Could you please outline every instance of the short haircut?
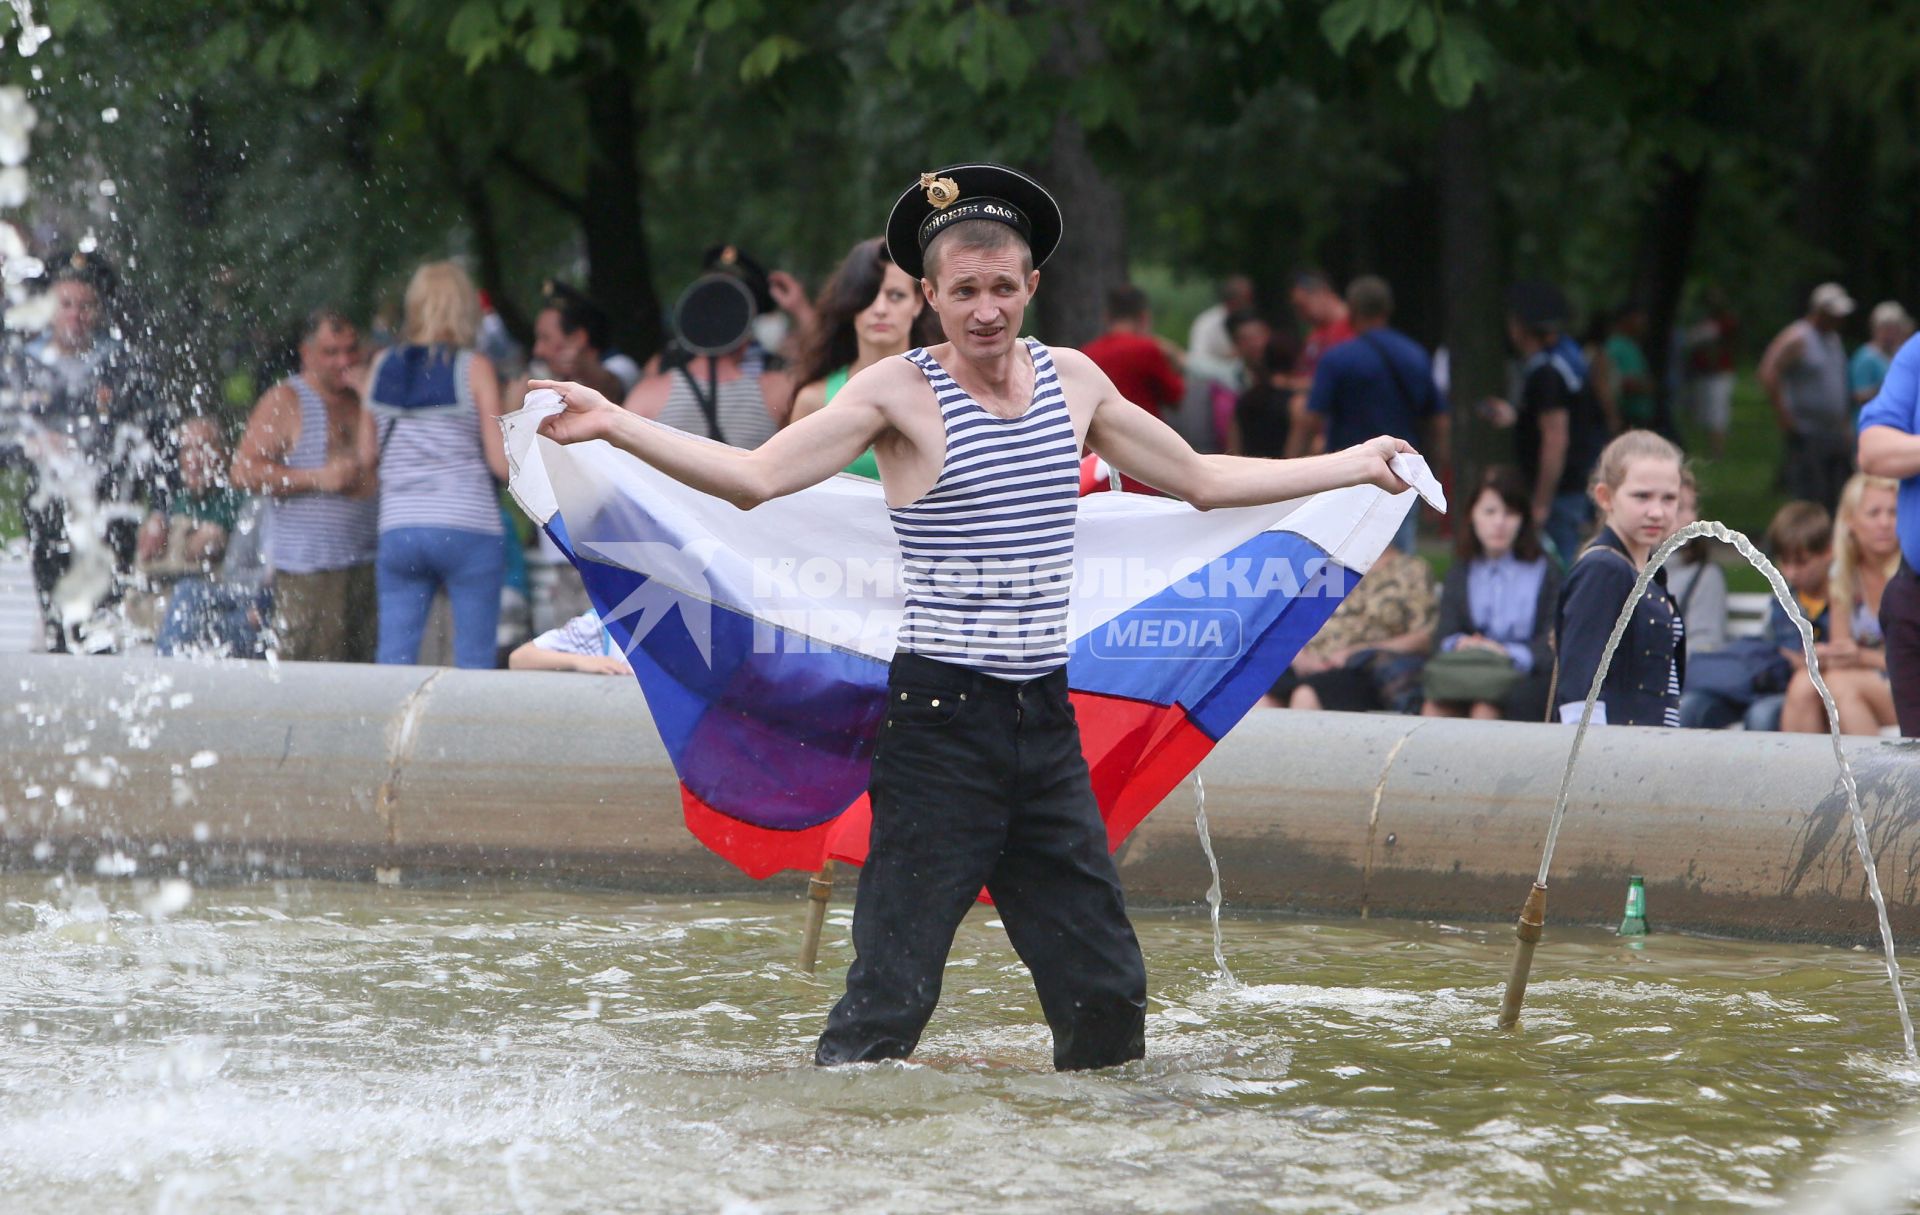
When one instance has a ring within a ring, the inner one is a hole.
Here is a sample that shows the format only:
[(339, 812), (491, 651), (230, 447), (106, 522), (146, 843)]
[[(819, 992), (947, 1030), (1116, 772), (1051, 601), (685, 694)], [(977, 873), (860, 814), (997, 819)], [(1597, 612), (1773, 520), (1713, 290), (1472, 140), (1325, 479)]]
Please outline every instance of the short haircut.
[(1225, 319), (1224, 324), (1227, 331), (1230, 336), (1246, 325), (1254, 323), (1264, 323), (1265, 319), (1260, 312), (1254, 309), (1238, 309), (1228, 314)]
[(997, 252), (1017, 248), (1022, 254), (1022, 276), (1029, 274), (1033, 268), (1031, 249), (1024, 237), (1010, 225), (995, 220), (973, 219), (956, 223), (938, 233), (922, 252), (922, 260), (925, 278), (937, 284), (939, 263), (948, 251), (967, 250), (981, 252)]
[(556, 313), (562, 331), (570, 335), (585, 329), (589, 346), (597, 353), (609, 349), (611, 324), (606, 312), (584, 293), (564, 282), (553, 281), (548, 283), (545, 292), (544, 307)]
[(1134, 285), (1125, 283), (1109, 288), (1106, 295), (1106, 314), (1109, 320), (1138, 320), (1148, 315), (1149, 303), (1146, 293)]
[(1767, 547), (1776, 560), (1791, 560), (1830, 551), (1833, 545), (1833, 518), (1824, 506), (1810, 501), (1791, 501), (1780, 508), (1769, 523), (1765, 536)]
[(1292, 277), (1291, 285), (1293, 289), (1314, 293), (1333, 290), (1333, 285), (1329, 276), (1323, 271), (1310, 269), (1297, 272)]
[(1350, 312), (1357, 319), (1384, 320), (1391, 316), (1394, 306), (1394, 300), (1391, 288), (1384, 278), (1373, 275), (1363, 275), (1353, 280), (1348, 286), (1345, 297)]
[(316, 338), (323, 330), (334, 329), (351, 331), (357, 329), (352, 320), (341, 310), (329, 305), (324, 305), (311, 310), (304, 319), (300, 333), (300, 340), (303, 344)]

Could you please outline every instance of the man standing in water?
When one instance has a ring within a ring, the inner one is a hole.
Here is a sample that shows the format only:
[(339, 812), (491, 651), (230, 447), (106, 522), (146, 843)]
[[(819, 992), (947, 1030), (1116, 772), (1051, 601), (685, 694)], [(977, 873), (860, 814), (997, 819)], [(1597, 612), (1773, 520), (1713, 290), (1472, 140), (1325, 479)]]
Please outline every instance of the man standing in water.
[(995, 900), (1011, 941), (1033, 975), (1062, 1070), (1115, 1066), (1144, 1054), (1145, 977), (1067, 696), (1067, 613), (1080, 453), (1084, 443), (1121, 471), (1202, 509), (1271, 503), (1356, 484), (1406, 489), (1387, 462), (1410, 446), (1389, 436), (1314, 458), (1278, 461), (1196, 453), (1166, 425), (1123, 397), (1085, 355), (1018, 338), (1043, 263), (1061, 238), (1059, 206), (1037, 182), (997, 164), (965, 164), (926, 174), (896, 202), (886, 231), (892, 261), (917, 278), (949, 341), (876, 363), (853, 378), (830, 403), (748, 452), (700, 442), (644, 421), (575, 383), (551, 383), (567, 408), (542, 422), (541, 433), (563, 444), (603, 438), (688, 485), (746, 508), (822, 481), (872, 445), (902, 556), (906, 604), (870, 786), (873, 825), (854, 912), (856, 958), (815, 1053), (821, 1065), (907, 1057), (937, 1004), (945, 960), (958, 925), (984, 885)]

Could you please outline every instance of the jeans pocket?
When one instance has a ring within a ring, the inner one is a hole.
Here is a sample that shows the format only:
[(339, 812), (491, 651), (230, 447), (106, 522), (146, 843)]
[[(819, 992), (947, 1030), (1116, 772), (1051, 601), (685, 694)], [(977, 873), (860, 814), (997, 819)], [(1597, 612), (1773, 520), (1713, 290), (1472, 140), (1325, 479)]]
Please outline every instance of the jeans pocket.
[(968, 692), (949, 690), (929, 690), (892, 686), (888, 690), (888, 708), (887, 725), (894, 726), (940, 727), (952, 723), (968, 700)]

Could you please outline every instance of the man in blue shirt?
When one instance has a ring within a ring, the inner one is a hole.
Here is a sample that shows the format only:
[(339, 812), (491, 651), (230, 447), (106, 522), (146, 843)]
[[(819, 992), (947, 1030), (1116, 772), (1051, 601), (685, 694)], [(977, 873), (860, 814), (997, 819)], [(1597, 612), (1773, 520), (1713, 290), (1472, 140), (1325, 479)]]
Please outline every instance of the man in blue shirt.
[(1883, 593), (1880, 618), (1885, 638), (1888, 674), (1901, 733), (1906, 737), (1920, 737), (1920, 578), (1914, 571), (1920, 564), (1920, 338), (1908, 338), (1894, 357), (1878, 394), (1860, 414), (1857, 456), (1859, 468), (1868, 474), (1900, 479), (1897, 524), (1903, 562)]
[[(1447, 462), (1449, 425), (1446, 403), (1435, 385), (1429, 355), (1416, 341), (1389, 326), (1394, 300), (1388, 283), (1377, 276), (1360, 276), (1350, 284), (1345, 295), (1356, 339), (1332, 347), (1321, 358), (1311, 387), (1306, 424), (1317, 438), (1324, 432), (1325, 450), (1343, 450), (1355, 441), (1353, 436), (1393, 435), (1419, 447), (1438, 468)], [(1413, 553), (1419, 510), (1410, 511), (1394, 543), (1404, 552)]]

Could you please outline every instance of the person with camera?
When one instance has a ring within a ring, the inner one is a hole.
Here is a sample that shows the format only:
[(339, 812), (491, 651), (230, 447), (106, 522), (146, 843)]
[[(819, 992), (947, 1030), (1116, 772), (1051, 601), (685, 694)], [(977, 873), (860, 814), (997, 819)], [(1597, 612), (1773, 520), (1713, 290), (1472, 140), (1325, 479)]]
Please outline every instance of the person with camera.
[(708, 272), (684, 291), (673, 312), (674, 337), (669, 349), (650, 361), (642, 378), (625, 400), (625, 409), (677, 429), (748, 450), (757, 448), (787, 423), (794, 396), (792, 380), (756, 338), (755, 321), (780, 307), (774, 283), (779, 281), (785, 294), (804, 296), (789, 275), (768, 275), (757, 262), (731, 245), (711, 252)]

